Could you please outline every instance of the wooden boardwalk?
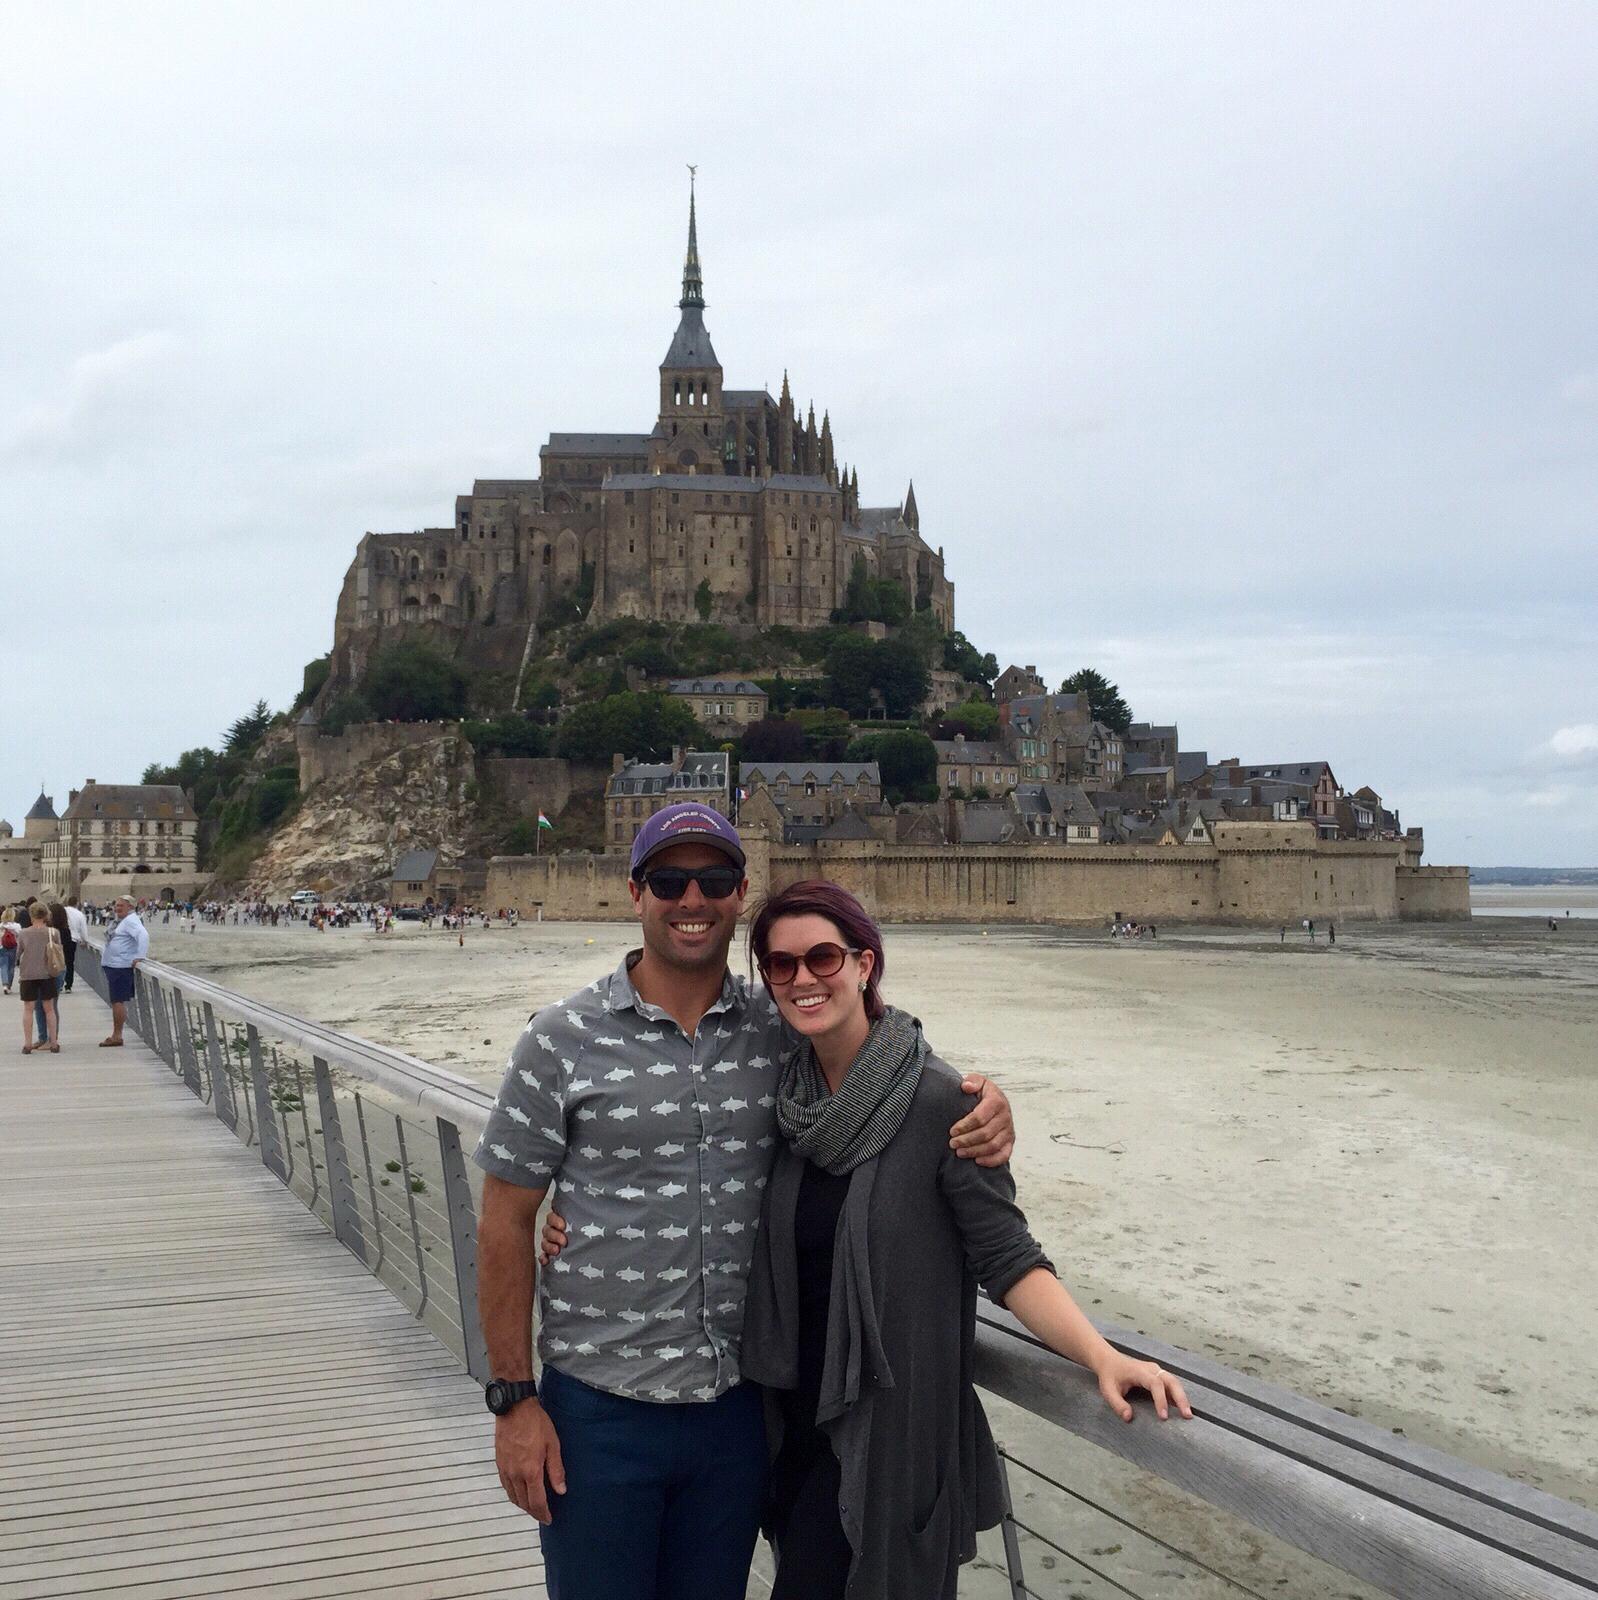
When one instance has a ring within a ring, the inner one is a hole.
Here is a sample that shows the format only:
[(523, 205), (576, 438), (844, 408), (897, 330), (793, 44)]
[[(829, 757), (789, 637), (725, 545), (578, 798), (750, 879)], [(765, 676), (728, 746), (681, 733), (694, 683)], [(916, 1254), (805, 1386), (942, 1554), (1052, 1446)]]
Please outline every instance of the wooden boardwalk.
[(62, 1053), (21, 1056), (18, 999), (5, 1000), (0, 1058), (0, 1600), (94, 1595), (97, 1600), (175, 1600), (220, 1595), (276, 1600), (393, 1596), (408, 1600), (527, 1599), (545, 1594), (535, 1524), (505, 1501), (492, 1464), (492, 1425), (477, 1385), (132, 1033), (124, 1050), (98, 1050), (108, 1020), (104, 1004), (83, 984), (63, 1000)]

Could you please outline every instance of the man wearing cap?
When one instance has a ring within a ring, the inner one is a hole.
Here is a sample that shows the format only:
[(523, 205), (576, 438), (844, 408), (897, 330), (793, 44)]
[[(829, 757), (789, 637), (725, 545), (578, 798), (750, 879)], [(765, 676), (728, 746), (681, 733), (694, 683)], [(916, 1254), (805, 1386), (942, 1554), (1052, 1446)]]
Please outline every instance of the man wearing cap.
[[(478, 1247), (480, 1309), (492, 1376), (486, 1399), (496, 1415), (496, 1462), (506, 1495), (538, 1520), (551, 1600), (743, 1600), (765, 1491), (766, 1451), (760, 1394), (738, 1372), (745, 1285), (776, 1136), (774, 1108), (781, 1025), (770, 997), (729, 973), (726, 959), (748, 889), (742, 843), (728, 820), (693, 802), (662, 809), (641, 828), (632, 850), (629, 885), (644, 941), (612, 974), (534, 1016), (516, 1046), (475, 1158), (486, 1173)], [(1005, 1098), (982, 1078), (966, 1082), (982, 1098), (952, 1132), (960, 1152), (992, 1166), (1007, 1159), (1014, 1139)], [(538, 1344), (543, 1376), (532, 1383), (531, 1327), (538, 1207), (557, 1177), (570, 1241), (540, 1283)]]

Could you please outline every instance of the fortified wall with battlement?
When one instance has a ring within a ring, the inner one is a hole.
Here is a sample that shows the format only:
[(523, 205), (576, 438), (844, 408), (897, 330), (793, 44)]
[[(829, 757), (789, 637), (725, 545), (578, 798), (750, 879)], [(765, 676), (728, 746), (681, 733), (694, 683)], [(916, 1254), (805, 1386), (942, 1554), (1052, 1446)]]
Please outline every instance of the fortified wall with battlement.
[[(849, 887), (873, 915), (887, 922), (1001, 923), (1101, 925), (1116, 917), (1141, 922), (1276, 925), (1310, 918), (1321, 921), (1469, 920), (1468, 869), (1415, 866), (1403, 843), (1317, 840), (1310, 824), (1239, 824), (1219, 829), (1214, 845), (1169, 847), (908, 847), (861, 841), (775, 847), (752, 829), (745, 836), (753, 898), (807, 877), (824, 877)], [(484, 903), (554, 920), (618, 920), (632, 917), (624, 857), (573, 854), (493, 858)]]

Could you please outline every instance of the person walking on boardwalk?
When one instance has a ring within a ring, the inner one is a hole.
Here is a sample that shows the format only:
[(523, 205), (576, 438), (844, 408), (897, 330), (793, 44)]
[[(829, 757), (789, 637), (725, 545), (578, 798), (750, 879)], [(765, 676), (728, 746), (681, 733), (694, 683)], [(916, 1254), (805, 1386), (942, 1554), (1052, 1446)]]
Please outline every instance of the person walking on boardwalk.
[(0, 991), (7, 995), (12, 992), (19, 950), (19, 938), (22, 928), (15, 909), (9, 906), (0, 910)]
[(88, 941), (87, 920), (75, 896), (68, 899), (64, 908), (69, 928), (71, 943), (66, 946), (66, 963), (64, 992), (72, 992), (75, 975), (75, 960), (77, 949)]
[[(632, 846), (629, 889), (644, 941), (614, 972), (534, 1016), (515, 1048), (475, 1157), (485, 1173), (478, 1238), (480, 1312), (492, 1378), (485, 1397), (495, 1416), (495, 1459), (506, 1496), (538, 1520), (551, 1600), (742, 1600), (766, 1492), (767, 1454), (761, 1396), (739, 1369), (746, 1281), (778, 1131), (775, 1114), (781, 1021), (771, 1000), (728, 972), (726, 959), (748, 888), (742, 844), (730, 822), (705, 806), (668, 806), (644, 824)], [(1002, 1163), (1013, 1144), (1008, 1102), (980, 1078), (968, 1081), (982, 1096), (943, 1131), (965, 1157)], [(539, 1205), (557, 1182), (572, 1242), (539, 1283), (540, 1380), (532, 1383), (531, 1323)]]
[(880, 932), (856, 899), (839, 885), (819, 880), (791, 885), (762, 905), (750, 929), (752, 955), (797, 1043), (786, 1055), (776, 1097), (782, 1144), (762, 1210), (744, 1324), (743, 1373), (765, 1388), (774, 1461), (766, 1530), (779, 1554), (773, 1600), (954, 1600), (960, 1565), (975, 1557), (977, 1531), (1001, 1522), (1005, 1501), (999, 1457), (972, 1382), (977, 1284), (1043, 1342), (1093, 1372), (1105, 1403), (1130, 1422), (1129, 1390), (1147, 1389), (1159, 1416), (1192, 1414), (1179, 1380), (1110, 1346), (1077, 1307), (1028, 1230), (1007, 1165), (989, 1169), (951, 1159), (945, 1129), (961, 1103), (960, 1076), (930, 1049), (915, 1018), (885, 1004), (878, 989), (885, 959)]
[(112, 1031), (101, 1043), (101, 1047), (123, 1047), (127, 1005), (134, 998), (137, 966), (147, 957), (149, 945), (148, 934), (129, 896), (118, 896), (114, 908), (117, 920), (107, 938), (101, 958), (112, 1015)]
[(55, 930), (50, 926), (46, 905), (37, 901), (29, 908), (30, 920), (19, 936), (20, 995), (23, 1012), (23, 1054), (31, 1054), (36, 1047), (34, 1042), (35, 1005), (41, 1005), (46, 1030), (37, 1047), (58, 1052), (56, 1001), (57, 960), (64, 962)]

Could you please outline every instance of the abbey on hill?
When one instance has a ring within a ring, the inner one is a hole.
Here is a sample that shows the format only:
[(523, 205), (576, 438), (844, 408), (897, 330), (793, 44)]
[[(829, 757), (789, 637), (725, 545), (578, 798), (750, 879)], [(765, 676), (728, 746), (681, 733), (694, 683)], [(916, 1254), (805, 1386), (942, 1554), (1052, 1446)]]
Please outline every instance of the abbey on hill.
[(537, 478), (479, 480), (457, 500), (453, 527), (364, 535), (345, 580), (338, 607), (334, 676), (352, 681), (378, 637), (397, 629), (464, 630), (489, 641), (502, 630), (520, 640), (554, 597), (592, 598), (586, 616), (595, 623), (620, 617), (806, 628), (824, 626), (840, 603), (857, 557), (871, 578), (899, 582), (912, 609), (930, 610), (947, 629), (954, 626), (954, 597), (941, 554), (922, 541), (913, 486), (901, 506), (861, 507), (857, 474), (839, 466), (829, 417), (799, 419), (785, 375), (779, 399), (761, 390), (728, 389), (706, 326), (693, 194), (678, 326), (659, 370), (658, 413), (652, 429), (641, 433), (552, 433), (541, 451)]

